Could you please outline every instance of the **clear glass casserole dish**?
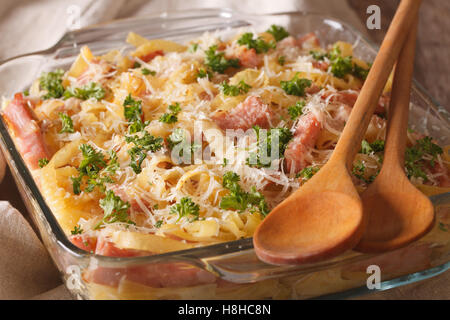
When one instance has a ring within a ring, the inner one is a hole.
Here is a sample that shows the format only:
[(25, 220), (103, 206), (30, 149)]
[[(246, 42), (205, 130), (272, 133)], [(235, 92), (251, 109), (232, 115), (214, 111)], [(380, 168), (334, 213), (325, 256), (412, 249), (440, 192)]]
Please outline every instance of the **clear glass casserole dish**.
[[(2, 118), (0, 124), (1, 146), (23, 198), (40, 232), (42, 238), (69, 289), (76, 297), (86, 299), (258, 299), (269, 298), (278, 299), (324, 297), (342, 298), (371, 292), (366, 286), (368, 265), (378, 265), (381, 270), (381, 285), (375, 290), (385, 290), (433, 276), (448, 270), (450, 266), (450, 214), (443, 206), (450, 202), (450, 193), (432, 197), (437, 212), (435, 228), (425, 237), (405, 248), (378, 255), (367, 255), (354, 252), (349, 252), (334, 259), (307, 265), (286, 267), (268, 265), (258, 260), (253, 250), (251, 238), (186, 250), (150, 256), (127, 258), (114, 258), (87, 253), (71, 243), (58, 224), (16, 148)], [(199, 10), (195, 12), (176, 12), (117, 21), (68, 33), (52, 48), (39, 52), (20, 56), (4, 62), (0, 65), (0, 91), (3, 96), (10, 96), (26, 88), (41, 72), (59, 68), (67, 69), (76, 57), (82, 45), (88, 45), (95, 54), (102, 54), (114, 48), (128, 46), (125, 41), (128, 32), (133, 31), (149, 38), (162, 38), (183, 42), (206, 31), (225, 30), (249, 26), (261, 31), (273, 24), (283, 25), (295, 36), (315, 31), (324, 46), (339, 40), (354, 43), (355, 55), (366, 60), (373, 60), (377, 49), (360, 34), (344, 23), (319, 14), (293, 13), (254, 16), (223, 10)], [(440, 107), (416, 83), (412, 93), (411, 127), (432, 136), (442, 145), (450, 145), (450, 117), (446, 110)]]

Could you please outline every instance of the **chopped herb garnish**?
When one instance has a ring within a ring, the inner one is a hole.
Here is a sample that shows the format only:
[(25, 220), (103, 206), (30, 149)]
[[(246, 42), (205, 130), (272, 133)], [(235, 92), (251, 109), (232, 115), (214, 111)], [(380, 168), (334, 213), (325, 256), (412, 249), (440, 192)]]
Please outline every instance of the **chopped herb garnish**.
[(221, 209), (229, 210), (230, 209), (236, 210), (240, 212), (243, 212), (248, 209), (252, 212), (258, 212), (265, 217), (269, 212), (267, 204), (263, 195), (259, 192), (258, 192), (254, 186), (252, 187), (250, 192), (244, 191), (239, 184), (240, 178), (236, 173), (229, 171), (224, 174), (223, 179), (223, 187), (229, 190), (230, 194), (224, 196), (221, 200), (219, 205)]
[(228, 159), (227, 158), (223, 158), (223, 162), (222, 166), (225, 167), (228, 165)]
[(74, 133), (73, 123), (71, 117), (64, 113), (59, 112), (61, 113), (58, 114), (62, 122), (62, 129), (58, 132), (61, 133)]
[(238, 95), (247, 93), (250, 90), (251, 86), (247, 84), (242, 80), (237, 84), (239, 85), (230, 85), (225, 82), (225, 80), (221, 85), (221, 91), (222, 91), (224, 95), (229, 96), (238, 96)]
[(65, 90), (62, 84), (63, 80), (64, 71), (60, 69), (55, 70), (55, 71), (42, 74), (39, 80), (39, 84), (41, 89), (46, 91), (46, 94), (41, 99), (60, 98), (63, 96)]
[(277, 60), (280, 65), (283, 66), (284, 66), (286, 59), (286, 57), (285, 56), (281, 56), (277, 58), (279, 59)]
[(149, 122), (143, 122), (142, 119), (143, 112), (142, 111), (142, 101), (133, 99), (130, 93), (124, 101), (123, 105), (124, 107), (124, 115), (127, 121), (131, 123), (128, 128), (129, 133), (132, 134), (143, 130), (148, 123)]
[(206, 56), (205, 60), (205, 64), (213, 71), (220, 73), (224, 73), (226, 69), (231, 67), (236, 68), (240, 68), (239, 59), (225, 59), (225, 52), (217, 52), (217, 45), (213, 45), (205, 52)]
[(443, 153), (442, 148), (432, 142), (432, 137), (425, 137), (417, 141), (415, 145), (406, 149), (405, 156), (405, 164), (406, 172), (408, 177), (422, 178), (426, 182), (428, 179), (426, 174), (423, 170), (426, 162), (423, 156), (431, 157), (431, 161), (430, 159), (429, 162), (432, 167), (435, 165), (435, 161), (437, 160), (437, 156)]
[(134, 69), (142, 67), (141, 66), (141, 64), (139, 62), (135, 61), (133, 67)]
[(191, 154), (195, 152), (196, 149), (200, 147), (199, 145), (195, 143), (191, 143), (189, 140), (185, 130), (181, 128), (175, 128), (172, 133), (171, 133), (167, 139), (168, 144), (170, 149), (174, 149), (178, 145), (180, 149), (179, 152), (178, 157), (183, 157), (184, 153), (184, 150), (188, 150), (192, 153)]
[(78, 169), (79, 174), (78, 177), (71, 177), (74, 194), (81, 194), (81, 186), (83, 182), (83, 177), (87, 177), (84, 191), (91, 192), (97, 187), (99, 187), (100, 191), (104, 192), (106, 188), (104, 184), (114, 182), (114, 176), (119, 166), (116, 154), (114, 151), (109, 152), (109, 157), (107, 160), (101, 151), (97, 151), (91, 146), (87, 144), (83, 144), (79, 147), (82, 152), (83, 158)]
[(131, 136), (125, 136), (126, 143), (133, 143), (134, 145), (128, 152), (131, 158), (130, 166), (136, 174), (140, 173), (142, 170), (141, 166), (149, 151), (154, 152), (160, 150), (163, 146), (163, 139), (159, 137), (155, 137), (146, 131), (145, 130), (142, 136), (137, 135)]
[(71, 234), (73, 235), (82, 234), (84, 231), (79, 225), (75, 225), (73, 230), (71, 230)]
[(28, 89), (24, 91), (23, 92), (24, 96), (29, 96), (30, 93)]
[(199, 46), (199, 44), (198, 43), (194, 43), (192, 44), (191, 44), (189, 48), (189, 52), (194, 53), (198, 50)]
[(161, 228), (162, 224), (163, 224), (163, 220), (158, 220), (155, 224), (155, 228), (159, 228), (157, 229)]
[(303, 169), (298, 173), (297, 172), (296, 178), (302, 178), (303, 181), (306, 181), (310, 179), (319, 171), (319, 167), (315, 167), (311, 166)]
[(150, 75), (154, 76), (156, 75), (156, 71), (150, 70), (146, 68), (142, 68), (141, 71), (143, 75)]
[(169, 105), (168, 110), (169, 108), (170, 113), (164, 113), (159, 119), (160, 122), (167, 123), (169, 124), (177, 122), (178, 120), (177, 116), (180, 111), (181, 111), (181, 106), (180, 108), (179, 103), (177, 103), (173, 105)]
[(128, 213), (130, 206), (129, 202), (124, 202), (118, 195), (117, 197), (111, 189), (106, 192), (106, 197), (100, 200), (99, 203), (104, 212), (104, 216), (102, 220), (93, 228), (96, 229), (100, 229), (105, 223), (109, 224), (118, 222), (130, 224), (136, 224), (129, 219)]
[(203, 78), (208, 77), (210, 80), (213, 76), (212, 73), (210, 71), (203, 68), (199, 68), (197, 74), (197, 78)]
[(311, 86), (312, 85), (312, 81), (308, 79), (304, 78), (298, 78), (298, 73), (296, 73), (294, 77), (291, 80), (287, 81), (281, 81), (280, 83), (281, 87), (286, 93), (290, 95), (300, 96), (305, 96), (305, 89)]
[(185, 217), (192, 216), (194, 217), (189, 221), (192, 222), (199, 219), (199, 209), (200, 209), (199, 205), (193, 202), (191, 198), (187, 197), (183, 197), (180, 201), (180, 202), (173, 205), (170, 209), (170, 213), (173, 214), (178, 214), (178, 222), (181, 218)]
[(270, 49), (272, 49), (276, 47), (275, 43), (271, 42), (266, 42), (263, 38), (259, 37), (255, 39), (253, 39), (253, 33), (247, 32), (249, 33), (245, 33), (238, 39), (237, 43), (240, 45), (245, 45), (250, 49), (255, 49), (256, 53), (261, 53), (266, 52)]
[(367, 180), (365, 177), (365, 170), (366, 168), (363, 162), (359, 160), (358, 160), (354, 166), (352, 170), (352, 172), (354, 176), (368, 184), (372, 183), (378, 175), (379, 171), (374, 175), (370, 176)]
[(364, 154), (370, 154), (384, 151), (384, 149), (385, 141), (381, 140), (376, 140), (372, 143), (367, 142), (369, 141), (363, 140), (361, 143), (361, 150), (360, 152)]
[[(261, 128), (258, 126), (254, 126), (253, 129), (255, 130), (257, 139), (258, 147), (258, 152), (256, 153), (253, 152), (249, 154), (249, 158), (247, 158), (247, 165), (257, 167), (270, 167), (271, 163), (270, 158), (272, 150), (272, 141), (276, 139), (278, 140), (278, 152), (274, 159), (278, 159), (282, 158), (289, 142), (293, 136), (289, 129), (285, 128), (273, 128), (267, 131), (267, 136), (261, 135)], [(263, 160), (264, 157), (267, 160)]]
[(70, 87), (65, 90), (64, 95), (64, 99), (67, 99), (73, 97), (83, 100), (87, 100), (88, 99), (93, 98), (97, 100), (101, 100), (105, 95), (105, 91), (101, 86), (101, 85), (94, 82), (92, 82), (88, 84), (81, 87), (75, 87), (77, 88)]
[(275, 25), (271, 25), (269, 29), (265, 32), (272, 34), (275, 39), (276, 42), (278, 42), (282, 40), (290, 35), (289, 33), (284, 27)]
[(291, 120), (296, 120), (299, 116), (303, 114), (303, 108), (305, 105), (305, 101), (298, 101), (295, 105), (288, 107), (288, 113), (290, 116)]
[(438, 224), (440, 230), (445, 231), (443, 232), (447, 232), (449, 231), (448, 226), (441, 222), (439, 222), (439, 226)]
[(354, 63), (351, 56), (342, 57), (340, 48), (338, 46), (334, 46), (328, 53), (324, 53), (316, 51), (310, 51), (310, 53), (315, 60), (323, 60), (327, 57), (330, 61), (331, 69), (331, 73), (335, 76), (339, 78), (343, 78), (346, 74), (351, 74), (356, 77), (365, 80), (367, 76), (370, 69), (365, 69), (361, 67)]
[(44, 159), (39, 159), (38, 162), (39, 167), (42, 168), (46, 166), (49, 162), (50, 161), (46, 158), (42, 158)]

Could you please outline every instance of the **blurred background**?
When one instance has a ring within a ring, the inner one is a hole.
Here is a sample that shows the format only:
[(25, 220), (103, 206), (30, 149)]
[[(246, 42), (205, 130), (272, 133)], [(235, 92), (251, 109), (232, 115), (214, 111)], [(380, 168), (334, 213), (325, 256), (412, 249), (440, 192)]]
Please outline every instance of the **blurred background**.
[[(48, 48), (56, 42), (66, 31), (115, 19), (178, 10), (194, 10), (198, 8), (229, 8), (233, 10), (256, 14), (289, 11), (302, 11), (317, 12), (340, 19), (352, 25), (377, 44), (381, 43), (400, 0), (227, 0), (56, 0), (1, 0), (0, 13), (0, 61), (20, 54)], [(449, 60), (450, 38), (450, 0), (424, 0), (421, 8), (416, 60), (415, 78), (440, 104), (450, 109), (450, 91), (447, 87), (450, 82), (450, 64)], [(450, 299), (448, 285), (450, 279), (449, 272), (435, 278), (385, 292), (372, 294), (370, 298), (385, 299), (416, 299), (445, 298)], [(22, 213), (27, 213), (10, 174), (7, 170), (5, 178), (0, 185), (0, 200), (7, 200)], [(381, 10), (381, 28), (377, 30), (367, 30), (366, 21), (369, 16), (366, 12), (369, 5), (378, 5)]]

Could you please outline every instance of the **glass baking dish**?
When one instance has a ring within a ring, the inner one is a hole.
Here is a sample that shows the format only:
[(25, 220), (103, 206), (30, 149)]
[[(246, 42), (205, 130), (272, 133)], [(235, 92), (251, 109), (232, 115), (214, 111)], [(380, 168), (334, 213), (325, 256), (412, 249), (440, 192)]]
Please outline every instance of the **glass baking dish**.
[[(37, 185), (18, 152), (4, 122), (0, 116), (0, 144), (27, 207), (53, 260), (60, 271), (67, 287), (75, 297), (82, 299), (261, 299), (266, 298), (277, 299), (325, 297), (342, 298), (400, 286), (436, 275), (449, 269), (450, 265), (450, 210), (446, 210), (445, 204), (450, 203), (450, 193), (431, 197), (437, 212), (436, 224), (432, 231), (421, 239), (405, 248), (378, 255), (368, 255), (351, 251), (331, 260), (300, 266), (273, 266), (259, 261), (254, 252), (251, 238), (158, 255), (128, 258), (105, 257), (86, 252), (73, 245), (67, 238), (42, 196)], [(128, 32), (133, 31), (149, 38), (163, 38), (183, 42), (199, 35), (206, 31), (231, 30), (243, 27), (251, 27), (261, 32), (273, 24), (283, 25), (295, 36), (315, 31), (324, 46), (339, 40), (354, 43), (355, 55), (369, 61), (374, 59), (377, 48), (351, 27), (338, 20), (318, 14), (294, 12), (265, 15), (250, 15), (224, 10), (197, 10), (192, 12), (174, 12), (116, 21), (67, 33), (57, 44), (50, 49), (13, 58), (3, 62), (0, 66), (0, 95), (9, 96), (28, 87), (41, 72), (57, 68), (67, 69), (78, 54), (81, 46), (88, 45), (95, 54), (102, 54), (114, 48), (128, 48), (125, 39)], [(442, 145), (450, 145), (450, 117), (445, 109), (437, 105), (417, 83), (413, 88), (411, 100), (410, 126), (434, 137)], [(369, 275), (366, 268), (371, 265), (378, 265), (381, 271), (381, 284), (374, 289), (369, 290), (366, 284)]]

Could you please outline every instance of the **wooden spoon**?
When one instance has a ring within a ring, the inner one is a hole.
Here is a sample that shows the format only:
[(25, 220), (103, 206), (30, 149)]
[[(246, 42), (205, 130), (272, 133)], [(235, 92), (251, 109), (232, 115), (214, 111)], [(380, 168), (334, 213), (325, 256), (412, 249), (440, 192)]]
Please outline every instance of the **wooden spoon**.
[(350, 173), (355, 155), (361, 149), (361, 143), (386, 82), (420, 8), (420, 0), (402, 0), (395, 15), (359, 96), (354, 106), (349, 119), (331, 157), (325, 166), (309, 181), (271, 211), (255, 231), (253, 241), (256, 253), (261, 260), (273, 264), (302, 264), (330, 258), (356, 246), (362, 236), (367, 220), (364, 215), (361, 201), (352, 181)]
[(409, 33), (407, 41), (402, 50), (396, 67), (388, 118), (387, 133), (383, 165), (379, 175), (375, 180), (361, 196), (364, 211), (368, 216), (368, 225), (360, 243), (355, 247), (358, 251), (370, 253), (381, 252), (395, 249), (406, 245), (421, 237), (434, 225), (434, 209), (430, 199), (412, 185), (405, 174), (404, 165), (404, 155), (406, 144), (406, 131), (407, 131), (411, 84), (414, 65), (415, 44), (417, 29), (417, 20)]

